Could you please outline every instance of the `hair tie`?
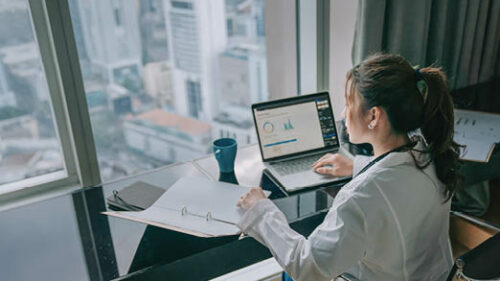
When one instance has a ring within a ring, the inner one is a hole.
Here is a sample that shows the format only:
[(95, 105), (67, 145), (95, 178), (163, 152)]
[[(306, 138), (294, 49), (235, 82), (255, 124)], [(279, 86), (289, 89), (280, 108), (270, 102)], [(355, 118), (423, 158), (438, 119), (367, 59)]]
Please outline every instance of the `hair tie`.
[(421, 68), (419, 68), (417, 67), (414, 72), (415, 77), (417, 81), (418, 83), (418, 81), (423, 79), (421, 74), (420, 71)]
[(418, 92), (424, 97), (424, 101), (426, 99), (425, 95), (427, 86), (425, 81), (423, 78), (421, 73), (420, 72), (421, 68), (417, 67), (414, 71), (414, 75), (416, 80), (416, 84)]

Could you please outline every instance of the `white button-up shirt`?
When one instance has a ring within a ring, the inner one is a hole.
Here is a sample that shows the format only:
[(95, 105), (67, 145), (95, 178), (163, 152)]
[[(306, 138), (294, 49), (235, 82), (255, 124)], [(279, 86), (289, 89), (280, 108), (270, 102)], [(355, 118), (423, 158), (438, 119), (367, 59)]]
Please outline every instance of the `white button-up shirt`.
[[(417, 168), (409, 152), (393, 152), (357, 176), (342, 188), (335, 198), (333, 204), (323, 222), (307, 238), (291, 229), (283, 213), (268, 199), (260, 201), (247, 211), (238, 225), (243, 232), (253, 237), (268, 248), (278, 262), (294, 280), (330, 280), (343, 273), (348, 273), (360, 280), (445, 280), (452, 265), (451, 251), (449, 247), (448, 238), (450, 201), (445, 202), (444, 187), (436, 176), (433, 163), (423, 170)], [(357, 174), (367, 161), (361, 164), (357, 156), (354, 161), (354, 174)], [(423, 148), (423, 143), (418, 143), (417, 148)]]

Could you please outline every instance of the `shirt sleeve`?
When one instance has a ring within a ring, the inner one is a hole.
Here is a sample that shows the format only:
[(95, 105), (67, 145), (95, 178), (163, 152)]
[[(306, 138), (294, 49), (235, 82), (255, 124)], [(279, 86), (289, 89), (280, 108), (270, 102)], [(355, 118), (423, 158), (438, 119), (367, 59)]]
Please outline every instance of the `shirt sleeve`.
[(278, 262), (294, 280), (330, 280), (341, 274), (361, 259), (364, 254), (365, 240), (364, 216), (357, 203), (352, 200), (345, 200), (340, 204), (334, 204), (326, 216), (323, 223), (318, 226), (308, 238), (303, 236), (290, 228), (284, 215), (270, 200), (266, 199), (260, 201), (247, 211), (238, 225), (243, 232), (253, 237), (268, 248)]
[(369, 163), (373, 158), (372, 156), (358, 155), (356, 155), (353, 159), (353, 177), (357, 175), (365, 166), (369, 164)]

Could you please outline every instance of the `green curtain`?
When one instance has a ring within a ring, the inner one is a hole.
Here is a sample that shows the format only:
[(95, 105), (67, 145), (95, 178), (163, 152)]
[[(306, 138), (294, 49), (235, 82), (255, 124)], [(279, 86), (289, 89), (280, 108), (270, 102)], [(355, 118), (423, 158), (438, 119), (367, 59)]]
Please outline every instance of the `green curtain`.
[(352, 55), (354, 65), (358, 63), (371, 54), (378, 52), (387, 52), (399, 54), (405, 57), (414, 65), (426, 66), (434, 63), (443, 67), (449, 79), (451, 89), (455, 89), (500, 77), (500, 0), (359, 0), (359, 4)]

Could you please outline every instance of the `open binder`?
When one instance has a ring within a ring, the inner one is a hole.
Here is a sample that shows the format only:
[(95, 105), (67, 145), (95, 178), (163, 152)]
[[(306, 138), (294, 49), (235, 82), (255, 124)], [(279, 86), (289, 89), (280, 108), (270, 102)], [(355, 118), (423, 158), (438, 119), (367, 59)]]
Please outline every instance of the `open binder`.
[(241, 195), (249, 191), (249, 188), (227, 183), (213, 181), (206, 178), (196, 177), (183, 177), (173, 185), (152, 205), (147, 210), (136, 212), (102, 212), (104, 214), (160, 227), (189, 234), (200, 237), (212, 237), (236, 235), (241, 232), (236, 226), (245, 211), (235, 206)]

